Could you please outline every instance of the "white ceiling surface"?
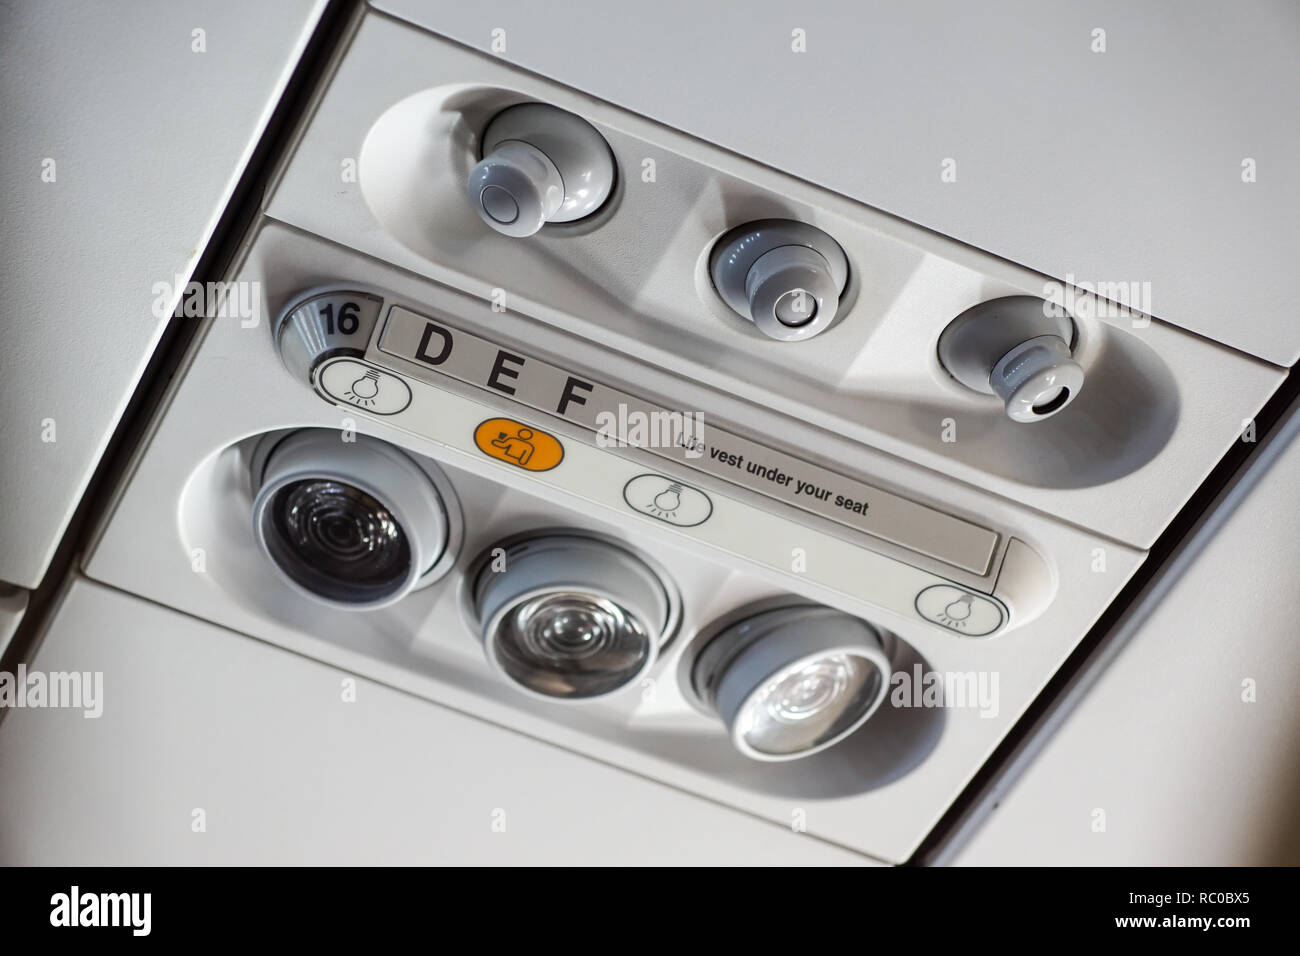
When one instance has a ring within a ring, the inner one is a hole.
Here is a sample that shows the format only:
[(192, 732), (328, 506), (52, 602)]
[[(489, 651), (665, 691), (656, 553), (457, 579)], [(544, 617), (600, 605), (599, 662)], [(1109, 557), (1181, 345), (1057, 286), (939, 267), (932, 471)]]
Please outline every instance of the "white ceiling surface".
[(16, 631), (26, 611), (29, 597), (29, 591), (0, 583), (0, 656), (2, 656)]
[[(89, 720), (79, 710), (14, 709), (0, 730), (0, 865), (279, 864), (648, 864), (847, 865), (872, 863), (866, 858), (357, 677), (355, 702), (342, 701), (346, 673), (93, 583), (76, 581), (31, 667), (46, 671), (103, 671), (103, 715)], [(206, 814), (206, 833), (191, 829), (196, 807)]]
[[(164, 326), (153, 310), (155, 283), (189, 276), (323, 6), (323, 0), (290, 0), (269, 5), (258, 0), (139, 0), (128, 7), (67, 1), (5, 5), (0, 15), (0, 113), (6, 120), (0, 144), (0, 187), (4, 195), (4, 228), (0, 233), (0, 282), (6, 314), (0, 325), (0, 379), (5, 393), (0, 428), (0, 580), (35, 587)], [(206, 53), (192, 52), (193, 30), (206, 30)], [(55, 182), (42, 181), (45, 159), (54, 159)], [(47, 418), (54, 421), (54, 442), (43, 441)]]
[[(1293, 865), (1300, 861), (1300, 712), (1294, 690), (1300, 682), (1300, 512), (1294, 491), (1300, 480), (1300, 439), (1293, 442), (1266, 473), (1042, 751), (956, 860), (967, 865)], [(1243, 681), (1255, 681), (1255, 703), (1243, 701)], [(1093, 813), (1105, 811), (1105, 832), (1093, 832)]]
[[(497, 27), (505, 31), (503, 59), (1064, 281), (1149, 282), (1152, 314), (1281, 365), (1300, 358), (1300, 326), (1292, 320), (1290, 276), (1300, 253), (1300, 181), (1288, 171), (1300, 148), (1300, 85), (1295, 80), (1300, 7), (1291, 0), (1224, 5), (1216, 0), (1172, 0), (1136, 5), (1119, 0), (1070, 5), (1023, 0), (974, 5), (955, 0), (794, 4), (777, 0), (661, 0), (612, 15), (603, 0), (572, 0), (562, 11), (526, 0), (372, 0), (374, 6), (487, 52)], [(791, 53), (791, 30), (806, 30), (807, 52)], [(957, 182), (940, 182), (941, 162), (956, 159)], [(1257, 182), (1242, 183), (1244, 158), (1257, 161)], [(1094, 28), (1106, 30), (1106, 52), (1092, 53)]]

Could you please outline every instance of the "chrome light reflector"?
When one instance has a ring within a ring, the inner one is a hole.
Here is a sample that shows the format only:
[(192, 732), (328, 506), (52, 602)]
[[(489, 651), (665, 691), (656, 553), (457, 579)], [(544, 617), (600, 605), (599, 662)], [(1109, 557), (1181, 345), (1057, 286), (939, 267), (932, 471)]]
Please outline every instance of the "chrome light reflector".
[(857, 730), (874, 712), (886, 695), (891, 667), (878, 632), (866, 622), (827, 607), (796, 606), (768, 610), (749, 616), (720, 631), (700, 652), (691, 669), (692, 688), (697, 698), (719, 716), (730, 732), (732, 743), (741, 753), (756, 760), (781, 761), (807, 756), (831, 746)]
[(644, 560), (618, 545), (581, 534), (561, 532), (528, 538), (495, 550), (498, 558), (485, 560), (473, 581), (470, 599), (490, 665), (526, 692), (552, 699), (582, 701), (605, 696), (639, 680), (654, 664), (661, 644), (670, 636), (677, 620), (676, 596), (664, 577)]
[(356, 434), (344, 442), (342, 432), (312, 428), (281, 435), (267, 435), (254, 451), (252, 465), (254, 533), (259, 547), (292, 589), (331, 606), (348, 609), (371, 609), (391, 604), (418, 586), (429, 583), (451, 566), (460, 535), (460, 514), (449, 481), (431, 462), (419, 463), (396, 447), (380, 440)]

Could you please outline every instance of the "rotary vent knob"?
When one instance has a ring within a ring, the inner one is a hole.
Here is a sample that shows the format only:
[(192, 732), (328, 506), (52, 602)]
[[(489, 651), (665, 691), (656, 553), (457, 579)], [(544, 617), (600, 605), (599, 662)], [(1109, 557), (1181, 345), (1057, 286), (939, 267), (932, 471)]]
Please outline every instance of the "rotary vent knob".
[(612, 153), (602, 135), (590, 124), (575, 115), (545, 104), (529, 103), (505, 109), (488, 124), (482, 136), (482, 159), (471, 171), (467, 186), (468, 196), (481, 219), (495, 231), (511, 237), (527, 237), (539, 231), (544, 224), (572, 222), (590, 216), (605, 204), (612, 190), (616, 173)]
[(1006, 415), (1015, 422), (1026, 423), (1040, 421), (1059, 413), (1077, 398), (1084, 384), (1084, 368), (1073, 358), (1072, 345), (1076, 335), (1073, 320), (1063, 308), (1033, 296), (1009, 296), (982, 303), (960, 314), (941, 333), (938, 346), (941, 363), (958, 382), (975, 391), (996, 396), (1003, 402)]
[(711, 255), (710, 270), (715, 287), (728, 306), (768, 337), (784, 341), (797, 341), (813, 337), (830, 326), (838, 314), (840, 302), (848, 277), (848, 262), (843, 250), (828, 234), (799, 221), (773, 219), (753, 222), (730, 231), (717, 242)]

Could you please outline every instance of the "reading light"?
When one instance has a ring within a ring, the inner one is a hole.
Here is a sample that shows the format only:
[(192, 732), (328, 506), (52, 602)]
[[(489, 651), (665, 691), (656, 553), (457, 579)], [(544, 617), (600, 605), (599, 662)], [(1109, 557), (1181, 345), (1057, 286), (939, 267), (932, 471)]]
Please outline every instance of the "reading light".
[(886, 696), (890, 665), (877, 630), (857, 618), (821, 606), (798, 606), (773, 609), (749, 616), (717, 633), (700, 652), (691, 668), (691, 685), (697, 699), (719, 716), (728, 728), (734, 747), (747, 757), (763, 761), (785, 761), (807, 756), (829, 747), (850, 735), (870, 717)]
[(460, 516), (450, 484), (433, 462), (419, 462), (388, 443), (359, 434), (344, 442), (341, 433), (326, 429), (303, 429), (288, 435), (267, 435), (254, 452), (252, 465), (254, 534), (261, 549), (289, 586), (328, 605), (349, 609), (371, 609), (393, 603), (418, 586), (431, 582), (452, 566), (460, 534)]
[(654, 664), (660, 647), (675, 627), (678, 613), (675, 594), (663, 576), (643, 560), (620, 546), (575, 531), (534, 536), (492, 549), (483, 559), (471, 586), (470, 599), (488, 661), (493, 669), (528, 693), (558, 700), (583, 701), (605, 696), (639, 680)]

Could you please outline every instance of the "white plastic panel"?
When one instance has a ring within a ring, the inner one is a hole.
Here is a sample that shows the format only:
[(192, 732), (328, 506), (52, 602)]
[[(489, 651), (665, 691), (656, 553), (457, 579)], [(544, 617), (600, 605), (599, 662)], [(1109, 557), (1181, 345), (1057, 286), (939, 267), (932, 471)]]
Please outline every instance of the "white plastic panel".
[[(797, 511), (776, 514), (760, 499), (747, 499), (723, 487), (708, 494), (692, 486), (691, 490), (702, 502), (696, 517), (679, 533), (782, 572), (791, 566), (790, 546), (793, 542), (815, 557), (812, 567), (803, 572), (811, 582), (901, 616), (907, 616), (920, 607), (922, 616), (933, 621), (944, 606), (964, 593), (947, 579), (869, 549), (871, 539), (845, 539), (810, 528)], [(506, 428), (523, 426), (534, 440), (554, 439), (562, 433), (562, 460), (556, 466), (533, 474), (532, 481), (563, 491), (621, 517), (629, 527), (661, 519), (643, 506), (634, 508), (628, 491), (641, 478), (651, 478), (663, 492), (681, 476), (677, 470), (662, 468), (647, 475), (643, 457), (623, 456), (599, 447), (576, 430), (556, 434), (542, 430), (535, 415), (507, 418), (514, 409), (494, 402), (485, 390), (474, 394), (433, 387), (411, 378), (404, 394), (412, 397), (400, 412), (384, 415), (384, 424), (473, 458), (482, 425), (500, 422)], [(972, 636), (986, 636), (1002, 629), (1007, 614), (991, 599), (980, 598)], [(322, 365), (321, 382), (339, 372), (338, 381), (354, 382), (375, 368), (352, 358), (334, 358)], [(933, 599), (945, 588), (949, 596), (935, 605)]]
[[(79, 709), (14, 709), (0, 728), (0, 865), (772, 865), (863, 865), (872, 860), (450, 710), (93, 583), (77, 580), (70, 589), (31, 667), (46, 672), (102, 672), (103, 715), (88, 720)], [(204, 832), (194, 832), (195, 809), (204, 811)]]
[(1267, 469), (1157, 606), (955, 859), (965, 865), (1188, 866), (1294, 865), (1300, 858), (1296, 797), (1300, 789), (1300, 713), (1293, 690), (1300, 681), (1300, 510), (1295, 503), (1300, 468), (1300, 428), (1292, 420), (1290, 445)]
[[(1154, 315), (1274, 362), (1291, 365), (1300, 354), (1300, 329), (1292, 319), (1290, 269), (1300, 255), (1300, 183), (1287, 169), (1300, 148), (1300, 128), (1279, 118), (1300, 115), (1300, 87), (1294, 79), (1300, 8), (1289, 0), (1259, 0), (1227, 9), (1217, 0), (1146, 3), (1094, 0), (1084, 5), (1015, 0), (975, 5), (957, 0), (891, 0), (885, 3), (675, 0), (630, 6), (614, 17), (600, 0), (567, 3), (563, 14), (527, 0), (372, 0), (374, 5), (446, 36), (704, 139), (1062, 280), (1134, 284)], [(947, 160), (955, 161), (956, 181), (941, 180)], [(1242, 181), (1245, 161), (1254, 160), (1255, 182)], [(802, 30), (806, 53), (791, 51)]]
[[(600, 372), (576, 372), (511, 350), (508, 412), (553, 415), (593, 433), (597, 444), (615, 437), (629, 437), (630, 427), (618, 432), (618, 420), (627, 421), (630, 411), (646, 417), (677, 415), (683, 425), (672, 441), (639, 443), (652, 453), (723, 484), (741, 487), (792, 508), (831, 520), (853, 534), (860, 533), (894, 543), (980, 576), (987, 573), (999, 540), (995, 532), (918, 503), (775, 450), (762, 441), (739, 436), (702, 417), (686, 419), (681, 411), (652, 406), (638, 397), (597, 379)], [(499, 402), (505, 394), (490, 385), (499, 378), (502, 344), (396, 305), (388, 309), (372, 360), (438, 386), (448, 384), (448, 379), (473, 385)], [(397, 405), (411, 402), (410, 386), (383, 389), (374, 408), (371, 399), (349, 399), (347, 388), (356, 376), (343, 372), (332, 389), (327, 380), (335, 375), (332, 364), (322, 368), (315, 384), (323, 395), (342, 405), (415, 420), (417, 433), (424, 419)], [(464, 298), (443, 303), (441, 311), (456, 314), (482, 310), (479, 303)], [(443, 343), (438, 354), (430, 356), (424, 342), (436, 333)]]
[[(265, 325), (247, 329), (234, 319), (213, 322), (86, 564), (91, 577), (223, 625), (786, 825), (800, 809), (810, 833), (894, 863), (905, 859), (1140, 562), (1141, 552), (912, 465), (816, 431), (803, 435), (806, 453), (963, 516), (976, 516), (1050, 559), (1049, 601), (1033, 620), (987, 641), (959, 637), (915, 615), (885, 610), (818, 584), (792, 567), (784, 571), (747, 558), (742, 540), (708, 544), (666, 524), (630, 513), (620, 498), (593, 502), (473, 451), (420, 439), (352, 409), (328, 405), (280, 364)], [(469, 546), (461, 565), (494, 540), (530, 528), (574, 524), (634, 542), (676, 573), (688, 598), (682, 635), (652, 672), (657, 694), (643, 702), (636, 689), (607, 705), (567, 707), (527, 699), (492, 675), (462, 614), (458, 574), (383, 610), (359, 614), (335, 613), (288, 592), (268, 570), (252, 539), (248, 474), (224, 449), (261, 431), (307, 425), (353, 427), (441, 460), (462, 495)], [(998, 681), (996, 713), (975, 708), (882, 707), (852, 753), (863, 762), (845, 776), (856, 792), (843, 792), (845, 780), (806, 770), (777, 780), (731, 752), (724, 729), (682, 703), (676, 670), (694, 629), (755, 599), (791, 592), (870, 619), (914, 648), (895, 661), (907, 672), (922, 659), (939, 672), (983, 674)], [(268, 316), (327, 283), (362, 277), (367, 288), (415, 308), (437, 309), (457, 295), (394, 267), (273, 223), (262, 229), (238, 280), (260, 283)], [(746, 406), (519, 317), (488, 312), (494, 334), (511, 343), (527, 336), (544, 351), (658, 395), (670, 390), (726, 421)], [(747, 411), (750, 426), (791, 429), (770, 413)], [(787, 539), (789, 548), (810, 544), (813, 535)]]
[[(939, 333), (952, 318), (978, 302), (1010, 294), (1044, 295), (1052, 280), (905, 223), (389, 19), (372, 16), (363, 23), (268, 204), (272, 216), (468, 292), (485, 303), (503, 298), (507, 310), (537, 319), (521, 341), (545, 341), (544, 325), (563, 329), (760, 407), (926, 467), (1138, 547), (1147, 547), (1231, 444), (1280, 380), (1281, 370), (1160, 322), (1082, 315), (1096, 300), (1080, 300), (1078, 358), (1089, 374), (1082, 393), (1068, 409), (1047, 421), (1021, 426), (1006, 419), (999, 401), (962, 388), (946, 374), (935, 355)], [(474, 161), (474, 134), (499, 108), (528, 98), (550, 102), (590, 119), (609, 140), (619, 165), (621, 191), (591, 223), (555, 228), (524, 240), (500, 236), (481, 223), (465, 196), (464, 179)], [(727, 309), (707, 279), (707, 252), (715, 239), (741, 222), (773, 216), (805, 219), (833, 235), (849, 255), (851, 278), (842, 320), (814, 339), (792, 344), (767, 339)], [(644, 159), (654, 159), (654, 182), (643, 181)], [(359, 182), (344, 176), (355, 159)]]
[(0, 277), (5, 315), (0, 324), (0, 376), (5, 401), (0, 427), (0, 579), (35, 588), (166, 322), (213, 228), (323, 7), (324, 0), (203, 0), (179, 4), (166, 0), (140, 0), (128, 6), (47, 0), (5, 6), (0, 37), (0, 113), (6, 120), (0, 147), (0, 188), (4, 196), (4, 227), (0, 234)]

